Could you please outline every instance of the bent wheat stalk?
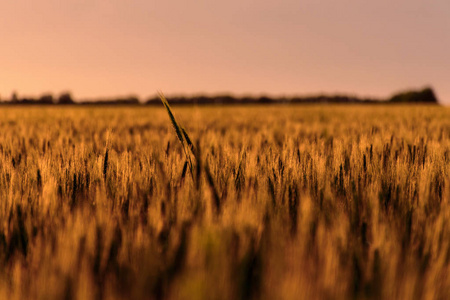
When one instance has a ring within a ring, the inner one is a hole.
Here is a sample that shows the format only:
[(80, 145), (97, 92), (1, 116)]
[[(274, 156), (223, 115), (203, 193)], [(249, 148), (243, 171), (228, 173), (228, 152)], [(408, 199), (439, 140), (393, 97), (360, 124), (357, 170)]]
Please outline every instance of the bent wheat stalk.
[[(167, 111), (172, 124), (179, 140), (182, 145), (183, 150), (185, 154), (186, 159), (189, 165), (189, 169), (193, 179), (194, 179), (193, 172), (193, 165), (191, 157), (191, 153), (196, 158), (195, 152), (194, 150), (194, 146), (185, 129), (177, 122), (168, 102), (163, 93), (160, 90), (158, 93), (160, 99)], [(190, 152), (185, 148), (189, 148)]]

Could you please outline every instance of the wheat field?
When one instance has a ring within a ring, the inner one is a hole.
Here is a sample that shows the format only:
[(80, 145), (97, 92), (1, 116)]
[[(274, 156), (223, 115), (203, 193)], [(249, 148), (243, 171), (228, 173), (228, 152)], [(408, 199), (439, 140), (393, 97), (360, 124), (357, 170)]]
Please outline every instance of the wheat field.
[(189, 106), (172, 108), (173, 114), (192, 142), (182, 144), (167, 112), (162, 105), (158, 107), (20, 107), (0, 106), (0, 299), (387, 299), (448, 299), (450, 295), (450, 109), (436, 106), (352, 105)]

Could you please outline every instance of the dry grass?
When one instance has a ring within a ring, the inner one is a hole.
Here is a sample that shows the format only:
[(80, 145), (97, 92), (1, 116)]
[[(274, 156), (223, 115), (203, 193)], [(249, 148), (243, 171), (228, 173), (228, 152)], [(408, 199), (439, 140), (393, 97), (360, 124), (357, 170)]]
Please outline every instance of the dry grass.
[(195, 160), (189, 162), (164, 108), (87, 108), (3, 107), (0, 114), (0, 299), (380, 299), (447, 299), (450, 293), (450, 110), (446, 108), (421, 106), (279, 106), (175, 108), (174, 113), (189, 135)]

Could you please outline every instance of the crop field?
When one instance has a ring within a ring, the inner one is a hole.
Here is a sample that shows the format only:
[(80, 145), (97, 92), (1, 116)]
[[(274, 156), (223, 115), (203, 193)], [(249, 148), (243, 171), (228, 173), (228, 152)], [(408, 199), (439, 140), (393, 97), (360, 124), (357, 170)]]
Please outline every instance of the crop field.
[(312, 105), (174, 106), (172, 111), (179, 126), (175, 126), (164, 106), (81, 107), (70, 106), (0, 106), (0, 299), (346, 299), (450, 299), (450, 108), (418, 105)]

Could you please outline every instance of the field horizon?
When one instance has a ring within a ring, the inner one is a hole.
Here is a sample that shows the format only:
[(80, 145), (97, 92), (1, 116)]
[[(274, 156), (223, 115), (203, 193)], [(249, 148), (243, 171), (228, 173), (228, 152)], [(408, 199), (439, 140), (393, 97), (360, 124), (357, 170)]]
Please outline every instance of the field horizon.
[[(241, 104), (249, 105), (250, 104), (365, 104), (394, 104), (398, 103), (409, 104), (432, 104), (441, 105), (444, 103), (437, 98), (434, 89), (428, 85), (419, 89), (410, 89), (399, 91), (388, 97), (383, 98), (377, 97), (363, 97), (348, 93), (346, 94), (332, 94), (320, 93), (308, 95), (287, 95), (277, 96), (265, 94), (256, 94), (238, 95), (231, 93), (220, 93), (212, 94), (198, 93), (190, 95), (185, 95), (181, 94), (166, 96), (171, 105), (203, 105), (214, 104), (218, 105)], [(151, 97), (140, 99), (137, 95), (129, 94), (126, 96), (104, 98), (84, 99), (74, 99), (70, 92), (64, 92), (55, 97), (52, 93), (44, 93), (37, 97), (29, 97), (19, 96), (17, 92), (13, 92), (10, 99), (0, 101), (0, 105), (110, 105), (148, 105), (159, 106), (161, 103), (158, 93)]]

